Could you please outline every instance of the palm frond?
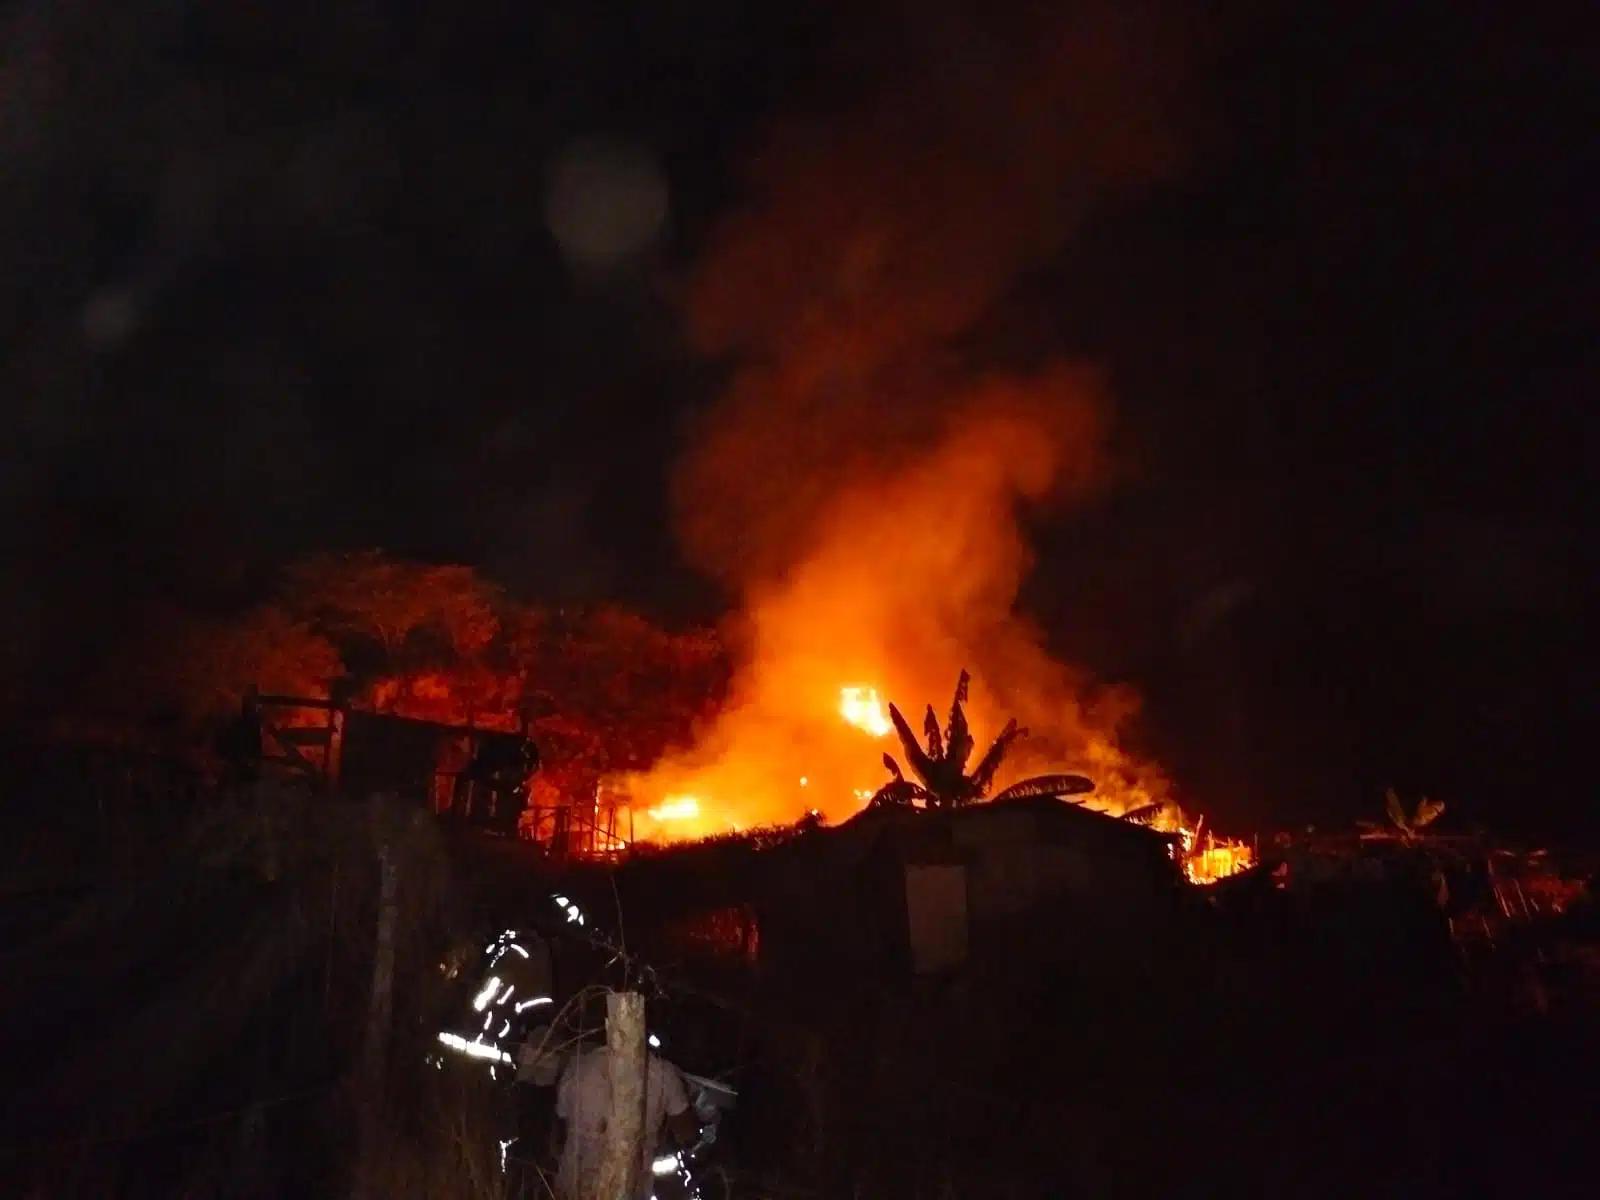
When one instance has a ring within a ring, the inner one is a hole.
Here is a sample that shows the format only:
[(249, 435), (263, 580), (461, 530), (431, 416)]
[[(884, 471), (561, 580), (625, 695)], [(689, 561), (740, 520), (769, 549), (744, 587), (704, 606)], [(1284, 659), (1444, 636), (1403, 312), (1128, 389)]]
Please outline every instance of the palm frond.
[(1149, 825), (1160, 815), (1163, 809), (1163, 805), (1159, 803), (1153, 803), (1129, 811), (1122, 814), (1122, 819), (1135, 824), (1144, 825)]
[(945, 734), (946, 756), (956, 764), (956, 769), (964, 772), (969, 757), (974, 747), (964, 710), (969, 694), (970, 674), (963, 668), (954, 693)]
[(1386, 812), (1391, 822), (1397, 827), (1403, 829), (1409, 828), (1403, 804), (1394, 790), (1386, 789), (1385, 796)]
[(964, 772), (974, 746), (974, 744), (963, 708), (958, 703), (952, 707), (945, 739), (945, 757), (957, 772)]
[(924, 730), (927, 740), (928, 751), (932, 759), (943, 759), (944, 751), (937, 715), (931, 703), (926, 710), (924, 722)]
[(902, 714), (894, 704), (890, 703), (888, 707), (890, 717), (899, 736), (910, 766), (927, 786), (934, 786), (937, 776), (937, 766), (920, 745), (919, 741)]
[(1088, 793), (1094, 790), (1094, 783), (1086, 777), (1067, 774), (1031, 777), (1009, 786), (994, 797), (992, 802), (1047, 796), (1057, 798)]
[(1026, 730), (1019, 729), (1016, 721), (1012, 718), (1007, 724), (975, 768), (971, 777), (972, 786), (976, 795), (981, 796), (986, 793), (1010, 745), (1018, 738), (1026, 735)]
[(1444, 802), (1425, 797), (1419, 802), (1412, 821), (1413, 827), (1420, 829), (1430, 824), (1443, 814), (1445, 807)]
[(903, 773), (898, 763), (889, 753), (884, 752), (882, 756), (882, 760), (886, 768), (895, 780), (903, 780)]
[(873, 808), (889, 806), (910, 806), (914, 801), (921, 800), (925, 803), (929, 800), (929, 793), (923, 788), (911, 781), (900, 778), (886, 784), (875, 792), (868, 802), (868, 807)]

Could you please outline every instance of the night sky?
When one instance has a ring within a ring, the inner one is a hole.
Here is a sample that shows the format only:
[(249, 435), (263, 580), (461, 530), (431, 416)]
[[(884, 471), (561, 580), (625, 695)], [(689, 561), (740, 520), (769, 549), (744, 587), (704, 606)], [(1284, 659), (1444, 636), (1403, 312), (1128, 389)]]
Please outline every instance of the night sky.
[[(684, 333), (683, 297), (717, 232), (782, 145), (773, 123), (840, 131), (892, 94), (935, 95), (1018, 29), (1013, 5), (785, 6), (706, 0), (602, 5), (474, 0), (426, 7), (357, 0), (227, 3), (31, 0), (0, 5), (0, 388), (7, 416), (0, 452), (7, 699), (59, 696), (153, 596), (216, 609), (261, 588), (275, 565), (311, 551), (365, 547), (477, 565), (522, 594), (550, 601), (618, 598), (674, 621), (716, 618), (729, 598), (681, 554), (668, 513), (671, 473), (730, 373)], [(1037, 568), (1022, 598), (1063, 656), (1145, 693), (1142, 741), (1223, 822), (1248, 827), (1378, 814), (1384, 784), (1440, 796), (1466, 819), (1519, 831), (1594, 829), (1586, 751), (1592, 522), (1582, 501), (1595, 461), (1596, 43), (1577, 6), (1231, 2), (1152, 17), (1178, 151), (1135, 185), (1088, 189), (1067, 235), (1011, 272), (953, 340), (968, 359), (1005, 364), (1066, 356), (1100, 364), (1111, 386), (1118, 479), (1086, 506), (1036, 519)], [(1096, 136), (1116, 147), (1130, 106), (1111, 94)], [(925, 127), (904, 126), (936, 163), (942, 137), (934, 103)]]

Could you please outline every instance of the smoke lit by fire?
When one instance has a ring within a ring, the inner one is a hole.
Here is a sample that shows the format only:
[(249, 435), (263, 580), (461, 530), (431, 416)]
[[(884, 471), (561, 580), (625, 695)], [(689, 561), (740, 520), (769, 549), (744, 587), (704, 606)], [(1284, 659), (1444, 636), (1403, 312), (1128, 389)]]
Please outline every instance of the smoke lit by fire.
[[(850, 816), (885, 779), (881, 753), (895, 742), (885, 707), (893, 700), (918, 727), (924, 703), (949, 704), (949, 686), (964, 666), (974, 674), (968, 716), (980, 748), (1013, 716), (1034, 732), (1012, 752), (995, 787), (1028, 773), (1075, 771), (1096, 781), (1090, 803), (1117, 812), (1165, 800), (1162, 772), (1125, 751), (1121, 735), (1137, 704), (1126, 690), (1099, 687), (1054, 657), (1014, 603), (1032, 563), (1022, 510), (1084, 499), (1108, 478), (1105, 393), (1093, 368), (1039, 354), (1027, 370), (991, 370), (971, 344), (1023, 272), (1064, 248), (1098, 202), (1161, 181), (1178, 163), (1171, 88), (1181, 77), (1157, 7), (1106, 2), (1040, 8), (1011, 24), (916, 19), (898, 76), (865, 109), (819, 125), (790, 123), (774, 129), (747, 182), (746, 205), (717, 228), (686, 289), (685, 321), (696, 348), (738, 367), (727, 392), (696, 431), (675, 479), (675, 505), (685, 549), (740, 596), (742, 659), (723, 715), (693, 749), (628, 782), (638, 810), (655, 810), (642, 836), (697, 836), (740, 825), (793, 820), (815, 807), (832, 820)], [(1094, 571), (1094, 563), (1049, 564), (1057, 587)], [(695, 797), (692, 817), (672, 799)]]

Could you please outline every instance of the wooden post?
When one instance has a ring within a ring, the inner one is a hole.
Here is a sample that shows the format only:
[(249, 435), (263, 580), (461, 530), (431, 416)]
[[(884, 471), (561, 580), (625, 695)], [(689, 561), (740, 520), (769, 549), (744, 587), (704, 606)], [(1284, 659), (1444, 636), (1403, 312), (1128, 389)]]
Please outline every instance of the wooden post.
[(378, 837), (378, 861), (380, 870), (377, 923), (370, 1000), (357, 1082), (361, 1160), (357, 1163), (355, 1194), (358, 1200), (367, 1193), (365, 1171), (377, 1152), (387, 1040), (390, 1034), (396, 927), (398, 911), (398, 873), (395, 850), (387, 825), (384, 797), (375, 795), (372, 802), (373, 827)]
[(643, 1169), (643, 1151), (647, 1061), (644, 997), (638, 993), (614, 992), (607, 995), (607, 1033), (610, 1106), (605, 1128), (605, 1141), (592, 1200), (634, 1200), (640, 1193), (640, 1173)]

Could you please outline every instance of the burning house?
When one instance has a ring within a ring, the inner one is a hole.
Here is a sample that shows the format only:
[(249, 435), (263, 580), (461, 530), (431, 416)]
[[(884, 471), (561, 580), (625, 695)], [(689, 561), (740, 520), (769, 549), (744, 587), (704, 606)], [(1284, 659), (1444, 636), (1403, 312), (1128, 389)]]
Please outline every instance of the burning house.
[(449, 818), (514, 834), (527, 803), (529, 782), (539, 765), (538, 750), (525, 732), (455, 725), (358, 710), (336, 689), (326, 698), (262, 695), (252, 690), (225, 741), (232, 773), (248, 778), (264, 768), (326, 788), (337, 788), (352, 794), (393, 794), (415, 802)]

